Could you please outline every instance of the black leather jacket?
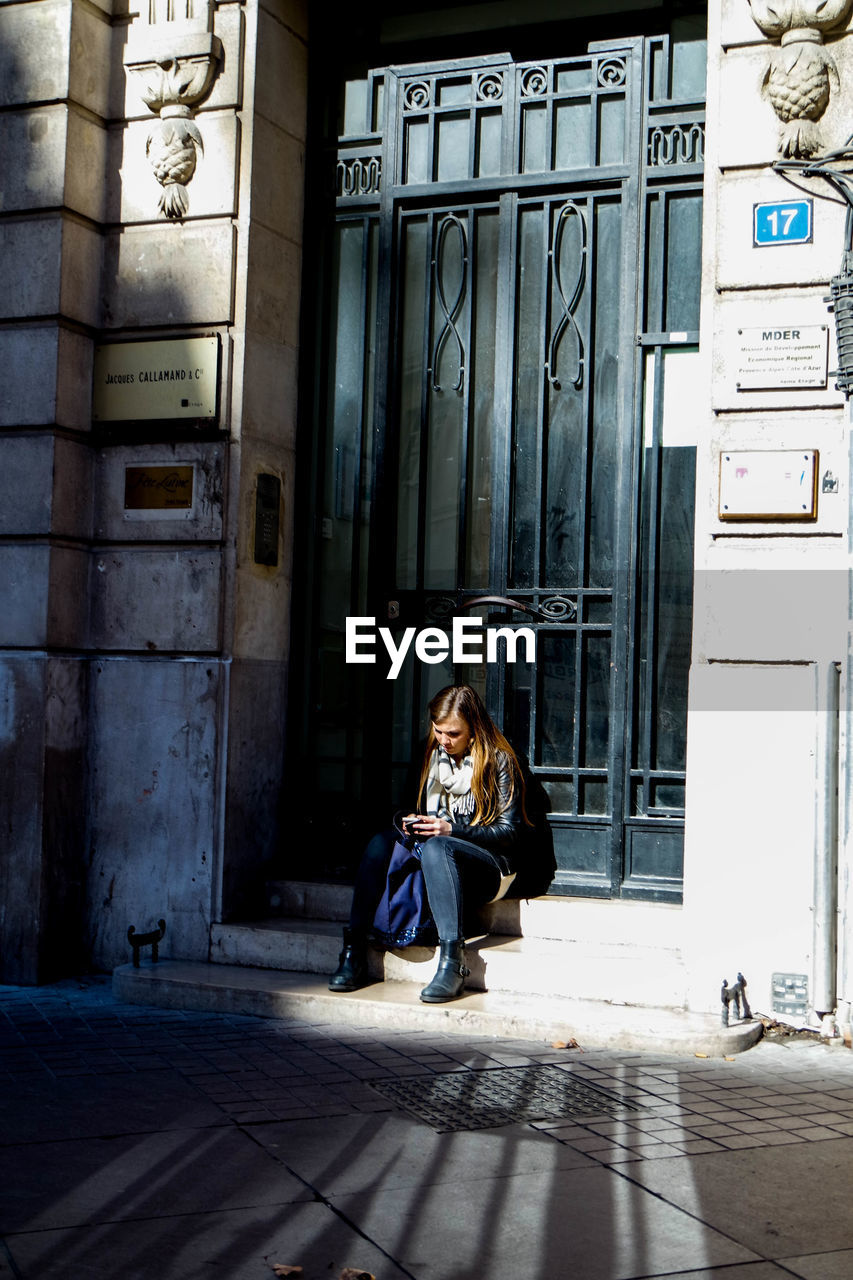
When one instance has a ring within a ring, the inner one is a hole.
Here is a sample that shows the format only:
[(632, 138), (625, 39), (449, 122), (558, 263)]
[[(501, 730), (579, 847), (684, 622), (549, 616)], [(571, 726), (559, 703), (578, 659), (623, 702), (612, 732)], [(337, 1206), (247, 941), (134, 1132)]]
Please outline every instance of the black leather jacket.
[(516, 870), (515, 858), (521, 852), (525, 834), (529, 829), (524, 817), (520, 783), (517, 778), (514, 789), (512, 783), (512, 770), (507, 757), (500, 752), (498, 756), (497, 775), (497, 785), (502, 803), (502, 808), (495, 820), (487, 825), (471, 822), (471, 815), (458, 815), (457, 820), (451, 823), (451, 835), (468, 841), (501, 856), (509, 865), (509, 871)]

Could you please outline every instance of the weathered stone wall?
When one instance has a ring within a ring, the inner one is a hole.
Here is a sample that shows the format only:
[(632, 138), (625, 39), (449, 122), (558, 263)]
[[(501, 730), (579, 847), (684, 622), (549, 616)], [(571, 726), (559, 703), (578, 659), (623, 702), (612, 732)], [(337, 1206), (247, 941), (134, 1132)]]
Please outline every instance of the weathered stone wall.
[[(158, 6), (153, 18), (76, 0), (28, 0), (0, 5), (0, 102), (7, 110), (0, 139), (2, 290), (0, 294), (0, 582), (0, 793), (4, 854), (0, 861), (0, 981), (38, 981), (88, 962), (107, 968), (127, 958), (126, 927), (148, 930), (162, 914), (168, 922), (162, 954), (206, 959), (210, 919), (248, 906), (275, 844), (284, 736), (305, 113), (306, 25), (301, 3), (220, 3), (213, 10), (190, 0), (189, 19), (171, 27)], [(192, 440), (165, 423), (146, 431), (92, 430), (92, 366), (95, 341), (161, 339), (217, 333), (222, 348), (218, 422)], [(183, 218), (158, 213), (161, 190), (145, 150), (157, 115), (141, 98), (139, 65), (205, 40), (221, 53), (213, 87), (192, 109), (201, 139)], [(122, 502), (125, 465), (195, 465), (196, 502), (191, 519), (128, 519)], [(283, 481), (278, 564), (254, 565), (254, 492), (261, 471)]]
[(85, 891), (88, 690), (89, 546), (92, 530), (92, 455), (89, 442), (93, 334), (100, 321), (100, 284), (113, 30), (107, 10), (66, 0), (41, 0), (0, 6), (0, 103), (5, 109), (1, 149), (0, 259), (4, 286), (0, 293), (0, 440), (3, 451), (0, 568), (4, 604), (0, 614), (0, 797), (3, 855), (0, 859), (0, 933), (5, 981), (32, 981), (81, 963)]

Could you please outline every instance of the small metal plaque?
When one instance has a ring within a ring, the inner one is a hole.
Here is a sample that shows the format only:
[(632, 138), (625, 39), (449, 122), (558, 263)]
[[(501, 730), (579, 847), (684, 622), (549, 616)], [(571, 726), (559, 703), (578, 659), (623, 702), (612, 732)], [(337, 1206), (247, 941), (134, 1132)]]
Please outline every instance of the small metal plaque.
[(753, 244), (757, 247), (776, 245), (794, 245), (812, 242), (813, 202), (811, 198), (781, 202), (757, 203), (753, 205)]
[(184, 420), (208, 421), (216, 418), (219, 363), (219, 337), (209, 336), (152, 341), (108, 343), (95, 346), (92, 418), (98, 423)]
[(817, 480), (819, 456), (817, 450), (765, 450), (761, 451), (725, 451), (720, 456), (719, 502), (719, 519), (724, 520), (812, 520), (817, 516)]
[(772, 1012), (798, 1017), (805, 1017), (808, 1012), (808, 976), (803, 974), (773, 973), (771, 979)]
[(254, 547), (254, 563), (272, 567), (278, 566), (279, 520), (281, 483), (279, 478), (273, 475), (262, 473), (257, 478)]
[(733, 365), (736, 387), (739, 392), (758, 390), (783, 390), (795, 388), (826, 388), (828, 377), (828, 343), (829, 331), (827, 325), (780, 325), (773, 323), (764, 326), (754, 326), (736, 330), (734, 337)]
[(172, 465), (125, 466), (124, 513), (132, 512), (147, 515), (175, 515), (192, 511), (194, 499), (194, 466), (190, 464)]

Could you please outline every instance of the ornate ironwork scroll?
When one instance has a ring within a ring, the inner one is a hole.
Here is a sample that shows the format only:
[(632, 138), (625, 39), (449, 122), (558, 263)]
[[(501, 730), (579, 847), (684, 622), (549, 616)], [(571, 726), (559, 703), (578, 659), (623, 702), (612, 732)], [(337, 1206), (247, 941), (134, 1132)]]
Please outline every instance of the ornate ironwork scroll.
[[(551, 336), (545, 367), (548, 373), (548, 381), (558, 389), (560, 385), (557, 368), (558, 352), (564, 334), (569, 326), (574, 330), (577, 341), (577, 368), (571, 384), (578, 390), (583, 384), (585, 355), (583, 338), (574, 313), (584, 288), (586, 269), (587, 247), (587, 233), (585, 217), (579, 206), (570, 200), (560, 210), (553, 229), (552, 245), (548, 255), (551, 274), (562, 309), (560, 317)], [(570, 218), (577, 218), (580, 230), (580, 241), (576, 280), (569, 298), (562, 277), (562, 245), (566, 224)]]
[(404, 94), (404, 106), (406, 110), (422, 110), (431, 104), (431, 89), (428, 81), (416, 81), (407, 85)]
[(625, 84), (627, 75), (627, 67), (626, 60), (621, 57), (610, 57), (601, 60), (598, 65), (597, 74), (598, 85), (605, 88), (616, 88)]
[(539, 608), (539, 613), (546, 621), (573, 621), (577, 616), (577, 605), (575, 601), (563, 596), (555, 595), (542, 601)]
[(565, 596), (557, 595), (546, 597), (537, 606), (518, 598), (496, 595), (485, 595), (464, 599), (444, 594), (427, 596), (424, 605), (425, 618), (429, 622), (445, 624), (454, 616), (479, 608), (502, 608), (516, 610), (544, 623), (573, 623), (578, 617), (577, 602)]
[(427, 621), (446, 622), (456, 612), (457, 602), (452, 596), (429, 596), (425, 602), (425, 613)]
[(573, 622), (577, 617), (577, 603), (567, 597), (557, 595), (546, 598), (537, 607), (518, 598), (496, 595), (484, 595), (458, 601), (449, 596), (432, 597), (427, 600), (426, 611), (431, 620), (446, 620), (452, 616), (478, 608), (489, 607), (508, 608), (527, 614), (544, 622)]
[(477, 98), (482, 101), (497, 101), (503, 97), (503, 77), (501, 73), (489, 72), (479, 76), (477, 80)]
[[(439, 378), (439, 367), (442, 351), (451, 335), (457, 345), (459, 369), (457, 379), (452, 389), (457, 392), (463, 388), (465, 375), (465, 353), (463, 344), (455, 323), (465, 294), (468, 258), (465, 227), (456, 215), (451, 214), (443, 218), (438, 228), (433, 268), (436, 299), (444, 317), (444, 322), (436, 342), (432, 358), (432, 382), (434, 391), (443, 391)], [(446, 239), (451, 230), (455, 230), (458, 237), (459, 265), (459, 284), (456, 296), (449, 305), (445, 295), (444, 274), (446, 263)]]
[(370, 156), (368, 157), (357, 157), (349, 160), (339, 159), (337, 163), (337, 193), (339, 197), (365, 196), (377, 194), (381, 191), (381, 156)]
[(548, 88), (548, 70), (544, 67), (534, 67), (526, 69), (522, 74), (521, 81), (521, 92), (523, 97), (536, 97), (544, 95)]
[(649, 130), (648, 147), (648, 164), (653, 167), (704, 162), (705, 127), (703, 123), (695, 121), (669, 125), (657, 125)]

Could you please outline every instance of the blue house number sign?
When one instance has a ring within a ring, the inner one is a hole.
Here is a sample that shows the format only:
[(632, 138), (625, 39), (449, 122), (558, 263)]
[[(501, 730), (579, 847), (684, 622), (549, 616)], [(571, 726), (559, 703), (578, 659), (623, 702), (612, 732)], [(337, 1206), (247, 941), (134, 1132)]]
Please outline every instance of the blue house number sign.
[(813, 234), (813, 202), (810, 198), (785, 202), (763, 203), (754, 204), (753, 224), (754, 246), (783, 245), (792, 245), (812, 242)]

